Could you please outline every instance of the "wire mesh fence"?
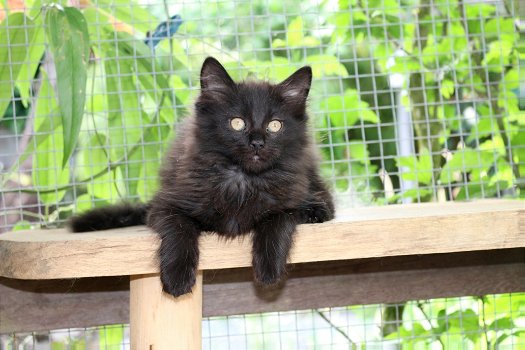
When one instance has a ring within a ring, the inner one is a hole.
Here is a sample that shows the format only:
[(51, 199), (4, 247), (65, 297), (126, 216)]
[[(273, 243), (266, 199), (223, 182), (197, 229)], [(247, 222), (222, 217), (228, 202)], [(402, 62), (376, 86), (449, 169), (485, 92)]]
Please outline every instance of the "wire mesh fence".
[[(525, 293), (492, 295), (481, 297), (468, 297), (412, 301), (406, 303), (382, 305), (366, 305), (319, 309), (207, 318), (203, 320), (203, 349), (223, 350), (233, 349), (386, 349), (521, 349), (525, 347), (524, 329), (525, 325)], [(0, 348), (5, 350), (54, 349), (120, 350), (129, 349), (129, 325), (115, 325), (82, 329), (72, 329), (35, 333), (23, 333), (0, 336)]]
[[(179, 122), (192, 111), (191, 104), (199, 90), (198, 73), (204, 57), (211, 55), (219, 59), (235, 79), (260, 78), (278, 82), (306, 63), (313, 68), (314, 80), (309, 100), (310, 123), (320, 151), (322, 173), (336, 194), (339, 207), (484, 198), (524, 197), (525, 151), (525, 114), (520, 110), (519, 65), (522, 50), (517, 2), (505, 0), (378, 0), (300, 1), (282, 0), (240, 1), (77, 0), (63, 1), (3, 0), (0, 7), (0, 231), (59, 226), (73, 213), (125, 200), (147, 201), (157, 188), (157, 173), (167, 145), (177, 134)], [(376, 305), (206, 319), (203, 324), (205, 349), (295, 349), (389, 348), (506, 349), (524, 349), (524, 301), (522, 293), (487, 297), (424, 301), (390, 306)], [(124, 349), (129, 347), (127, 326), (108, 326), (99, 328), (1, 336), (1, 349), (55, 348), (60, 349)], [(385, 320), (386, 309), (393, 313)]]
[[(70, 213), (127, 199), (147, 201), (156, 189), (158, 168), (167, 144), (176, 136), (179, 121), (191, 112), (191, 104), (199, 89), (198, 74), (203, 59), (210, 54), (218, 58), (236, 79), (256, 77), (279, 82), (301, 65), (311, 64), (315, 76), (309, 104), (310, 121), (322, 155), (322, 172), (337, 195), (339, 206), (353, 206), (498, 197), (523, 197), (525, 117), (519, 108), (519, 20), (515, 1), (396, 0), (342, 1), (181, 1), (177, 2), (86, 0), (55, 4), (5, 0), (0, 11), (2, 23), (0, 46), (0, 116), (1, 207), (0, 226), (1, 230), (60, 225)], [(84, 59), (81, 63), (63, 57)], [(75, 45), (61, 45), (71, 40)]]

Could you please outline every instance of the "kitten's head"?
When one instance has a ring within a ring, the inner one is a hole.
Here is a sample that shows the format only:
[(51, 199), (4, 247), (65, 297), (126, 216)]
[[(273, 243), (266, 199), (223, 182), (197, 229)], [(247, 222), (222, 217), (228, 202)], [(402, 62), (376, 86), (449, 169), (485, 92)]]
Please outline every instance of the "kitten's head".
[(203, 64), (201, 72), (201, 93), (196, 103), (196, 121), (198, 142), (202, 151), (220, 154), (250, 173), (259, 173), (281, 164), (292, 162), (299, 157), (308, 141), (306, 133), (306, 101), (311, 84), (312, 72), (310, 67), (302, 67), (282, 82), (274, 85), (266, 82), (258, 81), (235, 83), (220, 63), (209, 56)]

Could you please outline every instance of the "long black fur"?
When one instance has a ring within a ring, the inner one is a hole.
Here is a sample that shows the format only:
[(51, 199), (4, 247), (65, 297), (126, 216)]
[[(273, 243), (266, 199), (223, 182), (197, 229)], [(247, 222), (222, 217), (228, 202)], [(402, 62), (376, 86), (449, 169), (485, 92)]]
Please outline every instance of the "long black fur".
[(74, 232), (78, 232), (97, 231), (123, 227), (142, 225), (146, 224), (147, 213), (149, 205), (143, 204), (122, 203), (114, 206), (93, 209), (83, 214), (72, 217), (69, 222), (69, 228)]
[[(96, 209), (71, 220), (72, 231), (86, 231), (126, 226), (146, 222), (161, 238), (159, 253), (161, 277), (164, 291), (176, 296), (190, 292), (194, 284), (199, 255), (198, 241), (202, 231), (212, 231), (226, 238), (232, 238), (252, 232), (252, 250), (255, 279), (265, 285), (280, 282), (286, 271), (286, 264), (297, 224), (322, 222), (334, 218), (334, 207), (331, 195), (319, 175), (316, 154), (307, 131), (306, 102), (313, 76), (310, 67), (303, 67), (279, 84), (274, 85), (264, 82), (247, 82), (235, 83), (218, 61), (210, 57), (205, 60), (201, 72), (201, 93), (196, 102), (194, 115), (188, 118), (172, 149), (168, 154), (160, 174), (161, 187), (148, 205), (134, 206), (126, 205), (105, 209)], [(247, 126), (243, 131), (235, 131), (230, 125), (231, 118), (242, 118)], [(267, 125), (272, 120), (282, 121), (282, 129), (274, 133), (267, 131)]]

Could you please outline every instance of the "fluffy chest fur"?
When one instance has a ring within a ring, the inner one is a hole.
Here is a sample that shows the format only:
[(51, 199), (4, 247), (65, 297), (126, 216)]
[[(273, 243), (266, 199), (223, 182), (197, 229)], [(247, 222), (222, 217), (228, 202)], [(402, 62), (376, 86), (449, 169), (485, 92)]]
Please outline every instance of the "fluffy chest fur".
[(165, 193), (164, 201), (171, 204), (174, 210), (182, 211), (196, 220), (201, 226), (203, 230), (212, 231), (228, 236), (234, 236), (251, 231), (258, 221), (270, 213), (282, 211), (299, 206), (308, 200), (309, 192), (307, 173), (303, 170), (308, 168), (294, 169), (286, 166), (282, 166), (257, 174), (250, 174), (243, 170), (239, 165), (229, 164), (218, 158), (201, 155), (193, 150), (184, 149), (180, 144), (174, 148), (179, 152), (179, 157), (172, 157), (163, 173), (170, 175), (163, 176), (164, 182), (160, 193)]

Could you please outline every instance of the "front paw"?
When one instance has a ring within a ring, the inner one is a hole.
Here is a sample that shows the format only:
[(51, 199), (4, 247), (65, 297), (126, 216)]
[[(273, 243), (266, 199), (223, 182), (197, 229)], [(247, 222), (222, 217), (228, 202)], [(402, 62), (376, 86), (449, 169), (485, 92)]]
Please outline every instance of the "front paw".
[(327, 205), (323, 203), (324, 204), (313, 204), (301, 210), (301, 216), (303, 223), (321, 223), (327, 221), (332, 220), (334, 216), (332, 211)]
[(274, 285), (280, 282), (283, 278), (286, 272), (285, 264), (272, 263), (268, 261), (259, 261), (253, 260), (253, 267), (255, 276), (255, 280), (261, 284), (267, 286)]
[(166, 268), (161, 268), (161, 272), (160, 276), (164, 292), (176, 297), (186, 294), (191, 292), (194, 285), (196, 281), (196, 274), (194, 269), (184, 264), (179, 265), (175, 264), (174, 265)]

